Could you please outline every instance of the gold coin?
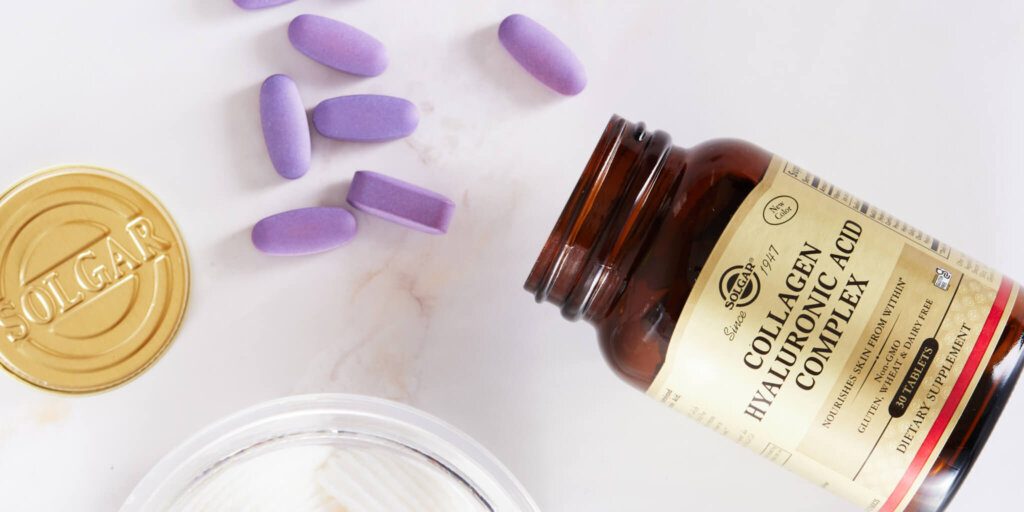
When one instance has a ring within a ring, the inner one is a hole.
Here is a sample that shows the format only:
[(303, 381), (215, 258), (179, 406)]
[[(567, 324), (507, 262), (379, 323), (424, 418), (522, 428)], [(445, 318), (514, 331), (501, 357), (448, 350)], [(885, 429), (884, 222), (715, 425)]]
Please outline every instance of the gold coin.
[(189, 263), (182, 237), (168, 212), (148, 191), (130, 179), (110, 171), (89, 167), (64, 167), (38, 173), (15, 185), (0, 198), (0, 362), (7, 371), (40, 388), (67, 393), (87, 393), (105, 390), (124, 383), (141, 374), (165, 352), (179, 328), (188, 303), (190, 283)]

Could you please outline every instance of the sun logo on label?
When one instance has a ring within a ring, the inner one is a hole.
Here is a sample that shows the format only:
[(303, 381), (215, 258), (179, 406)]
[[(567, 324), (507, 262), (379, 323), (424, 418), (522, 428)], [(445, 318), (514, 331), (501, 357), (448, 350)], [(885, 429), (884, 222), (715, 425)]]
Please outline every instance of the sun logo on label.
[(189, 288), (189, 267), (181, 237), (169, 215), (150, 194), (127, 178), (95, 168), (64, 168), (37, 175), (15, 186), (0, 198), (0, 362), (8, 370), (32, 384), (52, 390), (68, 392), (91, 392), (110, 388), (137, 376), (163, 353), (179, 327), (187, 303)]
[(722, 275), (719, 282), (719, 290), (725, 305), (727, 309), (731, 310), (737, 307), (744, 307), (752, 303), (758, 297), (760, 290), (760, 280), (757, 274), (753, 259), (744, 265), (735, 265), (726, 270)]

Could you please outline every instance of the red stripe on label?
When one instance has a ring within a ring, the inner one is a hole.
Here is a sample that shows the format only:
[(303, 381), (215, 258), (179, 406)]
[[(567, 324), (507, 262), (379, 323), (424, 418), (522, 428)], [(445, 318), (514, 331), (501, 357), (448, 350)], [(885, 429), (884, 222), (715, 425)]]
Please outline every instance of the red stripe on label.
[(956, 381), (949, 397), (943, 406), (934, 424), (904, 475), (889, 498), (881, 508), (879, 512), (893, 512), (905, 496), (921, 472), (947, 428), (956, 410), (959, 406), (973, 378), (979, 369), (980, 364), (992, 341), (997, 327), (1003, 315), (1012, 287), (1012, 282), (1004, 277), (997, 293), (996, 298), (976, 343), (960, 375)]

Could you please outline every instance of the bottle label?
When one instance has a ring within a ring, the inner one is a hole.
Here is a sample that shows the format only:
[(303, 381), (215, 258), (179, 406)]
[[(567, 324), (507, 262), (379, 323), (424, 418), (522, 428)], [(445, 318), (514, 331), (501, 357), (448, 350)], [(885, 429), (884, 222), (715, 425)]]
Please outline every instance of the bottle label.
[(764, 177), (736, 212), (708, 259), (679, 318), (664, 364), (647, 394), (867, 510), (888, 512), (904, 510), (939, 454), (991, 356), (1019, 289), (1016, 284), (959, 252), (786, 161), (775, 156)]

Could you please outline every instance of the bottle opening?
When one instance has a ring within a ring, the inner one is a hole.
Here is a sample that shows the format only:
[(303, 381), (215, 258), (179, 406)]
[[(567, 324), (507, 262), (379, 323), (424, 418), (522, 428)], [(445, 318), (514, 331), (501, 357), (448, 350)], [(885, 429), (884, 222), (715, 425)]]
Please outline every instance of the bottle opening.
[(619, 259), (625, 252), (625, 238), (633, 233), (641, 209), (646, 205), (665, 154), (671, 147), (670, 137), (662, 132), (649, 134), (642, 123), (633, 124), (614, 115), (609, 122), (563, 211), (542, 250), (525, 284), (525, 289), (534, 294), (538, 302), (548, 301), (560, 307), (565, 318), (575, 320), (603, 301), (605, 293), (621, 281)]

